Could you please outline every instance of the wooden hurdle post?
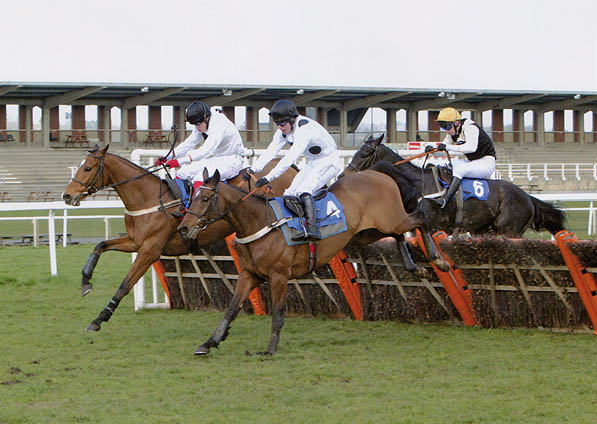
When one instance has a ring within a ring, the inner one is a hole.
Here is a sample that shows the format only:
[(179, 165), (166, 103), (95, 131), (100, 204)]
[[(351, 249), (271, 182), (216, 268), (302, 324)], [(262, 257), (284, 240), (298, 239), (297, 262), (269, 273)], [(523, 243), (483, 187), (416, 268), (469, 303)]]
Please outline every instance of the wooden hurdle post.
[[(254, 313), (257, 315), (267, 315), (265, 309), (262, 297), (258, 286), (250, 292), (249, 299), (253, 307)], [(241, 270), (237, 252), (235, 246), (236, 234), (234, 233), (225, 238), (228, 249), (233, 259), (236, 268), (238, 273), (240, 274)]]
[[(433, 235), (433, 240), (438, 250), (449, 264), (450, 268), (447, 272), (443, 272), (432, 263), (431, 264), (434, 270), (464, 322), (466, 326), (472, 326), (480, 324), (476, 318), (472, 303), (472, 292), (463, 276), (462, 271), (454, 266), (454, 262), (442, 251), (439, 245), (439, 240), (448, 238), (444, 231), (439, 231)], [(416, 231), (416, 241), (423, 253), (428, 257), (420, 231)]]
[(573, 233), (566, 230), (562, 230), (555, 235), (556, 243), (559, 248), (583, 303), (587, 311), (593, 325), (593, 333), (597, 335), (597, 284), (593, 275), (587, 271), (586, 267), (582, 265), (577, 256), (571, 250), (568, 245), (578, 242), (577, 236)]

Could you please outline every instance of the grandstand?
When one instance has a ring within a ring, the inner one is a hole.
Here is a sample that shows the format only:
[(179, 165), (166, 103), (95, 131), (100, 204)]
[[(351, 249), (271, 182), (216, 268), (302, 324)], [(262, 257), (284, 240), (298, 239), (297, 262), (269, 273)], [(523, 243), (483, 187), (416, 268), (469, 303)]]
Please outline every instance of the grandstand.
[[(531, 193), (542, 192), (575, 191), (597, 191), (597, 143), (586, 144), (582, 147), (568, 143), (560, 143), (548, 144), (542, 147), (534, 146), (519, 147), (511, 144), (496, 143), (498, 155), (498, 170), (502, 179), (510, 180)], [(41, 201), (61, 201), (61, 193), (71, 177), (71, 167), (79, 165), (86, 151), (84, 148), (63, 149), (29, 148), (0, 148), (0, 201), (6, 202)], [(111, 146), (110, 151), (130, 159), (130, 150)], [(114, 198), (115, 194), (102, 191), (95, 196), (102, 199)], [(399, 148), (406, 149), (406, 145), (393, 145)]]
[[(0, 149), (0, 201), (9, 202), (40, 201), (60, 201), (62, 192), (71, 178), (71, 167), (77, 167), (85, 155), (86, 149), (55, 149), (33, 148)], [(128, 150), (111, 148), (111, 152), (118, 154), (124, 157), (131, 157)], [(108, 195), (103, 193), (96, 195), (105, 199)]]

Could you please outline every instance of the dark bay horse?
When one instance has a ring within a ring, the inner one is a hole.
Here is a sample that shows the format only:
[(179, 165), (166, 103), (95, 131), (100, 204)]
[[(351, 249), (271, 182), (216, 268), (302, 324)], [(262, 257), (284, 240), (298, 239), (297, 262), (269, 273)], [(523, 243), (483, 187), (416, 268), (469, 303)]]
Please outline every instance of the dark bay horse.
[[(136, 282), (161, 255), (177, 256), (193, 252), (235, 232), (226, 221), (218, 222), (205, 231), (195, 240), (185, 240), (176, 231), (179, 221), (171, 212), (182, 212), (183, 208), (176, 200), (165, 182), (147, 170), (122, 157), (107, 152), (109, 145), (101, 149), (96, 145), (94, 150), (91, 149), (62, 195), (66, 204), (78, 206), (82, 199), (105, 187), (113, 187), (124, 204), (126, 209), (124, 218), (127, 232), (126, 236), (103, 241), (96, 245), (82, 270), (82, 295), (85, 296), (92, 288), (90, 280), (101, 254), (107, 251), (138, 252), (136, 259), (110, 302), (88, 326), (87, 331), (99, 331), (102, 322), (108, 321), (124, 296), (128, 294)], [(289, 186), (297, 172), (295, 168), (291, 168), (271, 185), (275, 193), (281, 193)], [(247, 183), (240, 175), (227, 182), (246, 189)], [(275, 158), (257, 177), (264, 176), (280, 160)], [(166, 206), (166, 212), (157, 208), (162, 204)]]
[[(368, 170), (339, 180), (329, 188), (344, 207), (348, 230), (318, 242), (318, 255), (316, 268), (325, 264), (350, 241), (365, 244), (389, 235), (399, 235), (418, 227), (424, 228), (424, 217), (421, 213), (407, 214), (403, 208), (399, 190), (392, 174), (395, 170), (390, 165), (387, 173)], [(195, 350), (195, 355), (205, 355), (227, 337), (231, 322), (235, 319), (242, 304), (247, 298), (251, 290), (265, 281), (269, 282), (272, 295), (272, 325), (270, 341), (265, 354), (274, 354), (277, 350), (280, 334), (284, 319), (288, 280), (306, 274), (309, 270), (309, 253), (307, 244), (288, 246), (280, 229), (275, 229), (252, 241), (237, 245), (241, 268), (232, 300), (223, 319), (211, 337)], [(247, 193), (233, 186), (219, 183), (219, 171), (209, 180), (204, 170), (205, 183), (197, 194), (179, 227), (179, 232), (187, 237), (197, 229), (207, 228), (223, 218), (233, 227), (239, 237), (244, 238), (260, 233), (275, 220), (273, 213), (262, 196), (247, 196)], [(424, 233), (424, 239), (427, 250), (434, 259), (435, 264), (445, 270), (448, 264), (438, 255), (430, 236)]]
[[(528, 228), (537, 231), (545, 230), (553, 234), (564, 229), (565, 217), (563, 211), (528, 194), (516, 185), (504, 180), (487, 180), (490, 193), (487, 201), (470, 198), (463, 202), (463, 216), (461, 224), (456, 222), (457, 208), (455, 201), (451, 201), (443, 211), (434, 201), (421, 201), (419, 208), (424, 210), (430, 230), (443, 230), (450, 234), (457, 231), (475, 234), (493, 234), (516, 238), (521, 237)], [(382, 143), (383, 135), (375, 139), (371, 138), (365, 141), (341, 175), (346, 175), (367, 169), (380, 161), (387, 161), (393, 163), (403, 160), (401, 156)], [(426, 194), (438, 192), (431, 167), (427, 167), (424, 171), (409, 162), (396, 166), (403, 179), (403, 185), (411, 187), (419, 198)]]

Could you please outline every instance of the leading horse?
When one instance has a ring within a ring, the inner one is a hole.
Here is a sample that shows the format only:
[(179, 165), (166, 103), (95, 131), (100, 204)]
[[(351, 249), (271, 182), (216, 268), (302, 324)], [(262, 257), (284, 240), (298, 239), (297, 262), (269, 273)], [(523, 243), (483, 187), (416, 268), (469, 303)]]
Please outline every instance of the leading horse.
[[(277, 350), (284, 319), (288, 280), (309, 273), (309, 248), (306, 244), (288, 246), (280, 229), (270, 231), (273, 215), (265, 198), (255, 195), (251, 196), (236, 187), (223, 184), (219, 181), (219, 171), (209, 180), (205, 169), (204, 174), (205, 183), (201, 188), (180, 225), (179, 230), (183, 236), (189, 236), (197, 229), (207, 228), (223, 219), (233, 227), (238, 237), (248, 239), (237, 245), (241, 271), (239, 275), (232, 300), (222, 321), (209, 339), (197, 348), (194, 355), (205, 355), (227, 337), (231, 323), (236, 317), (242, 304), (247, 298), (251, 290), (265, 281), (269, 282), (272, 295), (272, 325), (270, 341), (264, 354), (274, 354)], [(349, 242), (365, 244), (386, 236), (398, 236), (417, 227), (425, 228), (424, 215), (420, 213), (407, 214), (402, 205), (400, 193), (393, 175), (396, 171), (389, 165), (386, 169), (377, 167), (342, 179), (334, 183), (329, 189), (344, 207), (347, 226), (347, 230), (318, 242), (318, 255), (316, 268), (325, 264)], [(434, 263), (444, 271), (449, 266), (437, 252), (430, 236), (423, 230), (425, 245)]]
[[(423, 210), (428, 220), (428, 225), (431, 231), (443, 230), (448, 233), (461, 232), (468, 232), (472, 234), (492, 234), (515, 238), (521, 237), (528, 228), (537, 231), (545, 230), (554, 235), (564, 228), (565, 216), (563, 211), (528, 194), (516, 185), (504, 180), (486, 180), (489, 188), (488, 200), (479, 200), (473, 197), (464, 201), (461, 222), (457, 218), (457, 207), (455, 201), (451, 201), (445, 209), (440, 209), (435, 202), (422, 200), (418, 208)], [(362, 144), (341, 176), (368, 169), (380, 161), (387, 161), (394, 163), (405, 159), (382, 143), (383, 135), (375, 139), (371, 137)], [(437, 191), (436, 179), (430, 166), (423, 170), (407, 161), (396, 167), (402, 178), (402, 184), (408, 186), (417, 191), (419, 197)]]
[[(138, 252), (137, 256), (130, 269), (114, 295), (107, 305), (87, 327), (87, 331), (99, 331), (102, 323), (109, 320), (123, 297), (127, 295), (135, 284), (161, 255), (177, 256), (193, 252), (225, 237), (233, 232), (233, 228), (224, 221), (219, 222), (205, 231), (196, 240), (185, 240), (176, 231), (179, 221), (171, 212), (183, 213), (183, 207), (169, 189), (166, 183), (149, 171), (118, 155), (107, 153), (109, 145), (101, 149), (96, 145), (94, 149), (90, 151), (65, 189), (63, 199), (66, 204), (78, 206), (83, 199), (103, 188), (113, 187), (125, 206), (125, 224), (127, 235), (113, 239), (103, 241), (96, 245), (82, 269), (82, 295), (85, 296), (92, 288), (90, 281), (101, 254), (107, 251)], [(296, 168), (291, 168), (271, 185), (274, 192), (281, 193), (289, 186), (297, 172)], [(240, 175), (228, 181), (231, 185), (246, 187), (247, 183)], [(273, 159), (257, 177), (265, 175), (280, 159)]]

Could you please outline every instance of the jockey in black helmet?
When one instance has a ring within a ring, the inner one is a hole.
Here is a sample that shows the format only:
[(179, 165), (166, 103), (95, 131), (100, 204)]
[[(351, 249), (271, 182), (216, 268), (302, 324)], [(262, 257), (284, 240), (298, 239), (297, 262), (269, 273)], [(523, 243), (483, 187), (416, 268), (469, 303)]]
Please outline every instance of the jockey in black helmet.
[(218, 168), (222, 180), (230, 179), (238, 175), (243, 166), (243, 156), (250, 152), (244, 146), (238, 129), (220, 110), (212, 115), (210, 108), (207, 104), (201, 101), (195, 101), (188, 106), (185, 113), (187, 122), (193, 125), (193, 130), (187, 139), (174, 149), (173, 154), (168, 158), (164, 157), (157, 160), (155, 165), (164, 164), (168, 167), (179, 168), (177, 172), (177, 178), (191, 180), (195, 189), (201, 186), (203, 182), (203, 169), (207, 167), (210, 178)]
[(306, 164), (294, 178), (290, 186), (285, 190), (284, 195), (289, 196), (298, 196), (304, 207), (307, 223), (307, 237), (318, 241), (321, 237), (316, 221), (316, 212), (312, 195), (316, 191), (320, 189), (340, 173), (343, 168), (343, 163), (339, 155), (335, 141), (323, 126), (314, 120), (299, 114), (296, 105), (290, 100), (284, 99), (275, 103), (269, 113), (277, 127), (273, 139), (267, 149), (252, 166), (253, 171), (258, 172), (262, 170), (268, 162), (274, 158), (283, 147), (289, 144), (290, 148), (282, 159), (268, 174), (257, 181), (256, 186), (265, 185), (282, 175), (299, 157), (303, 156), (308, 160)]

